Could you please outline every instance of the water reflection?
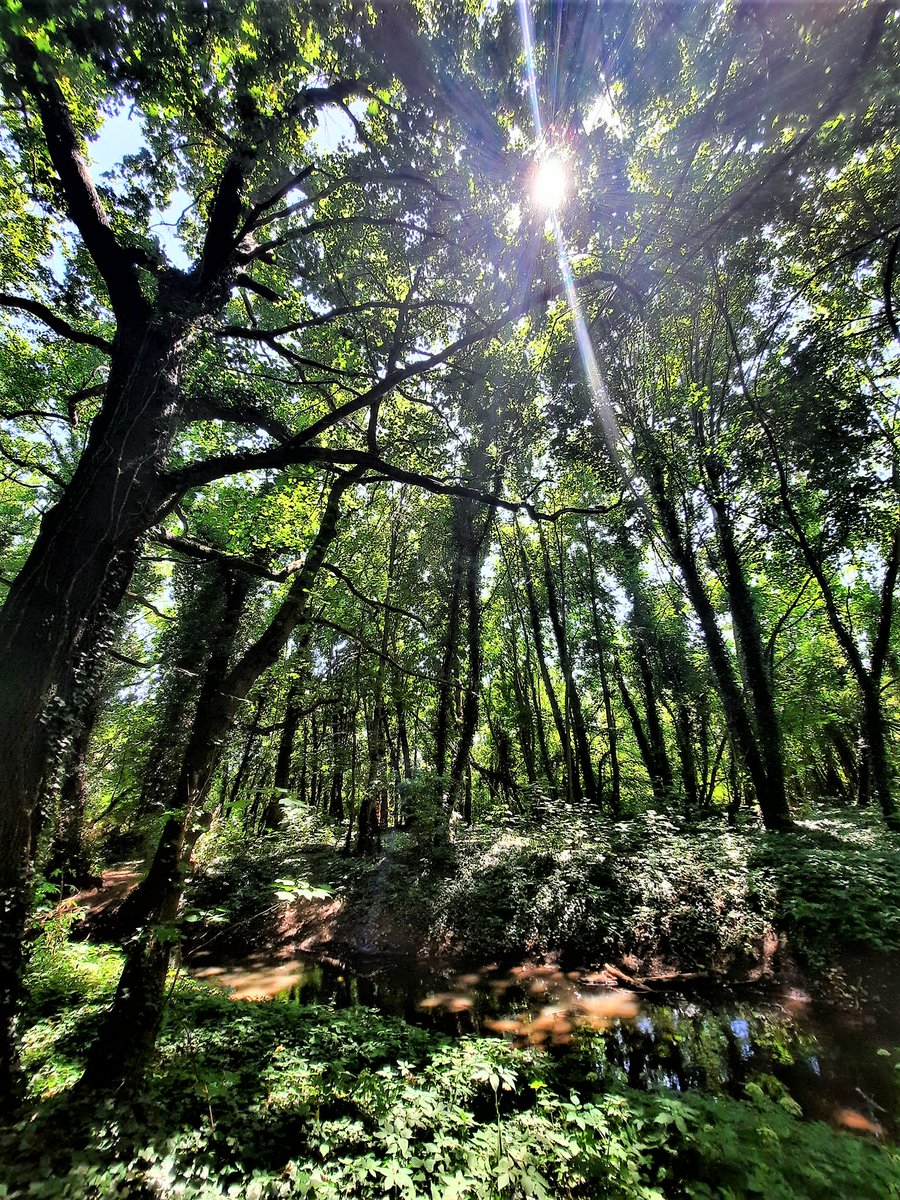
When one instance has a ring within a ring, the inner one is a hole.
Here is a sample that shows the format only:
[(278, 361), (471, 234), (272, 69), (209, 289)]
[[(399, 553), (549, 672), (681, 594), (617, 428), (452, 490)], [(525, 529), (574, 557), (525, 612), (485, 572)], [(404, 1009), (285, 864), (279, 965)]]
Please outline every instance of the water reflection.
[(191, 971), (210, 985), (226, 990), (236, 1000), (272, 1000), (289, 1004), (331, 1003), (338, 1007), (366, 1006), (453, 1035), (486, 1034), (541, 1048), (555, 1057), (564, 1079), (576, 1086), (587, 1080), (597, 1086), (626, 1084), (644, 1090), (664, 1088), (743, 1097), (750, 1085), (776, 1101), (798, 1104), (805, 1115), (824, 1119), (869, 1137), (896, 1135), (896, 1071), (886, 1046), (900, 1044), (900, 1032), (859, 1014), (816, 1005), (805, 995), (786, 994), (777, 998), (654, 994), (624, 990), (607, 971), (564, 971), (550, 963), (524, 963), (507, 970), (493, 964), (457, 975), (432, 964), (367, 959), (351, 963), (306, 955), (282, 962), (251, 959), (238, 963), (196, 963)]
[(308, 973), (308, 965), (295, 961), (282, 963), (266, 965), (251, 965), (232, 967), (216, 966), (202, 967), (193, 972), (195, 976), (228, 991), (234, 1000), (266, 1000), (291, 991), (300, 985)]
[[(630, 1020), (638, 1017), (639, 1007), (634, 993), (607, 987), (601, 991), (600, 976), (564, 971), (550, 964), (525, 963), (514, 967), (508, 973), (501, 973), (495, 965), (457, 976), (450, 990), (429, 994), (418, 1002), (419, 1010), (452, 1013), (474, 1011), (474, 1030), (507, 1036), (520, 1043), (535, 1045), (568, 1045), (577, 1026), (606, 1031), (615, 1020)], [(516, 1012), (504, 1011), (515, 1002)], [(489, 996), (494, 1004), (485, 1003)]]

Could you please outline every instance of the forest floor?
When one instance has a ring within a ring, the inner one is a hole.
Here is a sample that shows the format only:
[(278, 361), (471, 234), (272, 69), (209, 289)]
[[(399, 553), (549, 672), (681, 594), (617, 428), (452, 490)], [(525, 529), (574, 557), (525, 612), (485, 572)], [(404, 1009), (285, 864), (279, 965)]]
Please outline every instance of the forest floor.
[[(754, 826), (735, 829), (720, 823), (689, 827), (655, 815), (597, 832), (589, 815), (573, 837), (573, 818), (535, 830), (517, 822), (475, 831), (458, 829), (453, 843), (426, 852), (411, 830), (389, 830), (377, 853), (365, 858), (348, 857), (329, 830), (303, 823), (277, 837), (207, 848), (190, 892), (184, 949), (189, 964), (279, 963), (307, 953), (339, 961), (381, 957), (463, 970), (495, 961), (509, 965), (527, 960), (605, 971), (610, 984), (633, 988), (702, 990), (721, 983), (803, 991), (834, 1002), (892, 1003), (900, 943), (900, 845), (867, 814), (842, 810), (799, 825), (796, 835), (772, 837)], [(139, 861), (104, 869), (101, 887), (82, 891), (64, 903), (81, 911), (81, 936), (114, 939), (118, 906), (141, 877)]]
[(519, 820), (476, 830), (457, 829), (452, 845), (424, 848), (411, 830), (390, 830), (379, 852), (367, 858), (349, 857), (321, 831), (298, 826), (294, 835), (208, 852), (189, 895), (199, 917), (187, 940), (188, 953), (229, 959), (250, 951), (283, 958), (299, 952), (345, 956), (388, 955), (437, 961), (461, 968), (492, 962), (558, 961), (565, 966), (608, 968), (611, 975), (629, 986), (685, 984), (703, 980), (807, 986), (838, 999), (866, 984), (875, 996), (890, 991), (893, 957), (900, 949), (900, 842), (867, 814), (844, 810), (801, 823), (794, 835), (768, 835), (753, 825), (735, 828), (714, 821), (692, 827), (655, 814), (598, 830), (592, 814), (568, 814), (535, 830)]
[(574, 813), (537, 831), (520, 822), (455, 833), (452, 846), (423, 847), (412, 831), (397, 830), (370, 859), (345, 857), (335, 834), (300, 822), (277, 838), (207, 841), (185, 907), (186, 966), (175, 974), (156, 1061), (140, 1097), (87, 1108), (71, 1091), (115, 984), (121, 958), (115, 947), (71, 936), (86, 925), (97, 938), (136, 876), (135, 864), (104, 874), (104, 888), (48, 912), (32, 957), (29, 1006), (23, 1028), (30, 1097), (20, 1120), (0, 1137), (0, 1198), (194, 1200), (374, 1197), (577, 1200), (888, 1200), (900, 1197), (900, 1158), (897, 1151), (900, 1022), (890, 965), (900, 950), (900, 844), (865, 814), (840, 812), (806, 822), (788, 838), (712, 823), (697, 828), (654, 815), (600, 830)]

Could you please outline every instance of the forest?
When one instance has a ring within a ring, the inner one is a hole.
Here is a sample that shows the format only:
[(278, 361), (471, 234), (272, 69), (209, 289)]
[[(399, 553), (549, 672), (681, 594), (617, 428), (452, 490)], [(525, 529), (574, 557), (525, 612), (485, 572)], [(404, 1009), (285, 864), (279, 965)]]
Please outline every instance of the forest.
[(900, 1198), (900, 613), (900, 8), (876, 0), (2, 0), (0, 33), (0, 1196), (55, 1200), (397, 1197), (412, 1200), (811, 1200)]

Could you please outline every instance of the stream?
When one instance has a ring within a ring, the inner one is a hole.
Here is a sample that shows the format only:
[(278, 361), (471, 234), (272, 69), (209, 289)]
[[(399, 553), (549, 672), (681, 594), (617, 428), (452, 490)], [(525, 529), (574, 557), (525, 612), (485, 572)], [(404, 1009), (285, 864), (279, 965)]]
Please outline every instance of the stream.
[(434, 963), (364, 956), (344, 961), (303, 953), (288, 960), (257, 958), (226, 964), (197, 957), (188, 968), (194, 976), (240, 1000), (267, 1000), (290, 1004), (330, 1003), (341, 1009), (361, 1005), (455, 1037), (470, 1034), (503, 1037), (521, 1045), (533, 1045), (564, 1061), (573, 1085), (586, 1078), (593, 1084), (624, 1084), (644, 1090), (665, 1089), (744, 1097), (758, 1088), (772, 1098), (798, 1107), (806, 1118), (823, 1119), (866, 1136), (894, 1139), (898, 1134), (897, 1107), (900, 1084), (900, 1008), (846, 1008), (818, 1002), (796, 988), (769, 995), (721, 987), (690, 991), (630, 991), (614, 986), (606, 972), (563, 971), (551, 965), (524, 963), (511, 969), (490, 965), (464, 974)]

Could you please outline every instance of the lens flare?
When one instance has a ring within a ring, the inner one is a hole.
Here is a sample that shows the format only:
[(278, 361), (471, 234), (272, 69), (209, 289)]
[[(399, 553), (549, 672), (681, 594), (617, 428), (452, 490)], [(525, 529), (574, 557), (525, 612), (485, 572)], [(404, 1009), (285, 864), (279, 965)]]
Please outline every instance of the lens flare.
[[(593, 347), (571, 267), (571, 260), (564, 238), (557, 210), (565, 195), (566, 177), (565, 166), (557, 156), (549, 153), (538, 166), (534, 180), (535, 203), (544, 203), (548, 210), (566, 298), (572, 314), (575, 336), (588, 384), (593, 396), (594, 417), (608, 448), (612, 462), (626, 490), (634, 491), (634, 479), (625, 468), (619, 452), (621, 436), (609, 389)], [(518, 0), (520, 26), (522, 34), (528, 90), (538, 145), (546, 145), (537, 86), (533, 37), (528, 0)], [(540, 198), (542, 194), (557, 198), (555, 203), (547, 203)], [(546, 171), (547, 191), (542, 190)]]
[(568, 180), (566, 167), (562, 159), (555, 155), (548, 155), (537, 166), (533, 176), (532, 193), (536, 206), (553, 212), (562, 205), (566, 197)]

